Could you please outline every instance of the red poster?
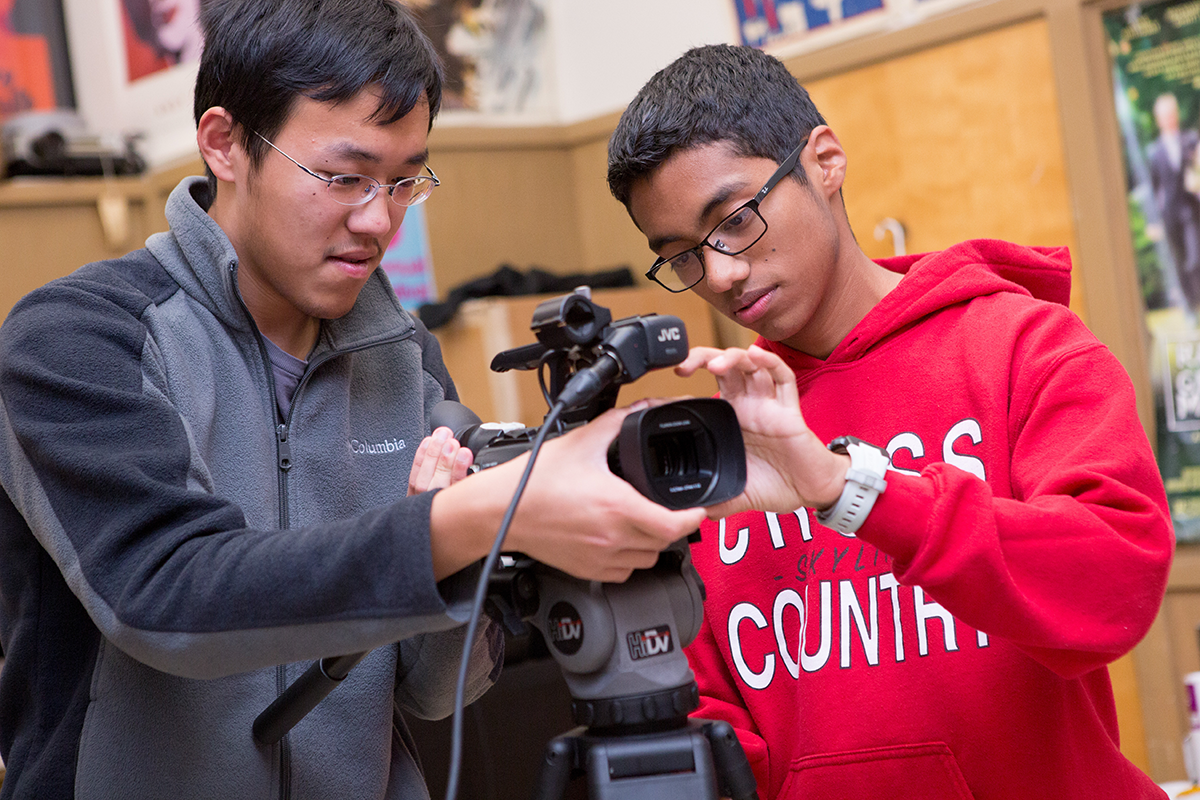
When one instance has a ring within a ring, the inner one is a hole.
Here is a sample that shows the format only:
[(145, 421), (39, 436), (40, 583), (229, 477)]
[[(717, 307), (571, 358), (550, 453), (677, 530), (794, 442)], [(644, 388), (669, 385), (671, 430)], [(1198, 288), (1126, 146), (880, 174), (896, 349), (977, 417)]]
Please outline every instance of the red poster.
[(20, 34), (13, 30), (10, 21), (14, 0), (0, 0), (0, 121), (22, 111), (52, 109), (56, 106), (49, 46), (43, 36)]
[(201, 0), (121, 0), (121, 9), (128, 79), (132, 82), (175, 65), (198, 60), (202, 42), (202, 38), (197, 20)]

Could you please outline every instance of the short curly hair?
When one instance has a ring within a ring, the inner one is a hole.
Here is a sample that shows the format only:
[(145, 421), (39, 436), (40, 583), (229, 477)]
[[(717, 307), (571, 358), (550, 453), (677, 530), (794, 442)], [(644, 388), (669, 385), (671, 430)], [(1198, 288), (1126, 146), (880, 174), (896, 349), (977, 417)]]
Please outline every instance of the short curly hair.
[[(806, 91), (779, 60), (754, 48), (728, 45), (694, 47), (650, 79), (623, 113), (609, 143), (607, 180), (612, 194), (628, 208), (632, 183), (654, 171), (676, 151), (714, 142), (728, 142), (740, 156), (769, 158), (780, 164), (813, 128), (826, 123)], [(802, 184), (808, 181), (802, 169), (793, 173)]]

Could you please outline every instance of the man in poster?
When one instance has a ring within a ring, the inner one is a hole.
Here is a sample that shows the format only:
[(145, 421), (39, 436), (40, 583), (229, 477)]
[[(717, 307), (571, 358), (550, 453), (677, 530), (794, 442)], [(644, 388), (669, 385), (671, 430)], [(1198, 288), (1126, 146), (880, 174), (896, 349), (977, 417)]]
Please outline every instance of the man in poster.
[(1173, 93), (1163, 93), (1156, 98), (1153, 110), (1159, 134), (1150, 149), (1150, 171), (1155, 200), (1162, 217), (1166, 235), (1175, 263), (1176, 271), (1184, 299), (1191, 309), (1200, 305), (1200, 198), (1194, 193), (1200, 185), (1188, 185), (1188, 175), (1193, 171), (1200, 135), (1194, 130), (1180, 130), (1178, 101)]

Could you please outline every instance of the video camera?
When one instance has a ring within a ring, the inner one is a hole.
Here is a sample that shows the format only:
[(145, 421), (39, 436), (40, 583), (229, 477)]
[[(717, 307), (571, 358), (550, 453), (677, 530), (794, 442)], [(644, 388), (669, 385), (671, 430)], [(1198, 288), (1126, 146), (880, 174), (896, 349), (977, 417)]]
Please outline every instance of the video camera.
[[(571, 777), (586, 773), (591, 800), (609, 797), (755, 797), (755, 781), (730, 725), (687, 718), (699, 705), (698, 691), (683, 650), (699, 632), (703, 611), (704, 585), (692, 563), (686, 540), (665, 549), (654, 568), (638, 571), (621, 584), (584, 581), (515, 553), (490, 577), (488, 610), (517, 634), (526, 620), (539, 630), (562, 671), (572, 698), (572, 718), (581, 727), (549, 742), (534, 795), (541, 800), (559, 800)], [(440, 403), (433, 411), (432, 424), (449, 426), (459, 442), (473, 450), (475, 470), (487, 469), (529, 451), (540, 433), (558, 435), (614, 406), (620, 385), (640, 378), (649, 370), (681, 363), (688, 351), (686, 328), (679, 318), (666, 315), (637, 316), (613, 321), (609, 310), (592, 302), (587, 288), (542, 302), (535, 310), (531, 324), (539, 343), (499, 353), (491, 364), (492, 370), (537, 369), (550, 410), (544, 425), (559, 425), (555, 430), (487, 426), (457, 402)], [(673, 509), (712, 505), (734, 498), (745, 488), (746, 466), (741, 431), (734, 411), (724, 400), (705, 398), (676, 401), (630, 413), (608, 451), (609, 468), (649, 499)]]
[[(592, 302), (585, 286), (576, 293), (544, 301), (536, 307), (531, 324), (539, 343), (498, 353), (490, 364), (494, 372), (538, 369), (549, 406), (562, 401), (561, 428), (548, 433), (548, 438), (583, 424), (615, 405), (620, 385), (636, 380), (650, 370), (680, 363), (689, 352), (685, 323), (671, 315), (633, 316), (613, 322), (609, 310)], [(609, 468), (653, 501), (672, 509), (712, 505), (735, 497), (742, 491), (746, 476), (741, 432), (734, 410), (723, 400), (707, 398), (677, 401), (637, 411), (627, 416), (608, 453)], [(448, 426), (461, 444), (473, 450), (475, 471), (493, 467), (529, 450), (540, 429), (482, 424), (466, 407), (448, 400), (433, 408), (432, 427)], [(540, 371), (549, 368), (549, 388)]]

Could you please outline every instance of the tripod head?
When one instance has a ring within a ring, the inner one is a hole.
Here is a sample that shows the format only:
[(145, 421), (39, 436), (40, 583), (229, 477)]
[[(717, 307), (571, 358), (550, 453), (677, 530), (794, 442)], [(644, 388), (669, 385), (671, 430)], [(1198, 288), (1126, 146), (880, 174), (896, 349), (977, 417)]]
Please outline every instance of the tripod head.
[(699, 705), (698, 690), (683, 650), (698, 634), (702, 619), (704, 586), (689, 557), (688, 540), (680, 540), (663, 552), (654, 568), (636, 571), (625, 583), (617, 584), (581, 580), (527, 558), (515, 560), (491, 578), (488, 611), (511, 626), (518, 620), (528, 620), (542, 633), (572, 696), (571, 716), (579, 727), (548, 742), (533, 794), (534, 800), (562, 800), (572, 777), (586, 776), (589, 800), (629, 800), (647, 798), (683, 798), (705, 800), (728, 797), (738, 800), (758, 800), (755, 779), (732, 727), (726, 723), (687, 718)]
[(685, 539), (664, 550), (654, 568), (635, 571), (627, 581), (619, 584), (584, 581), (529, 559), (520, 559), (497, 573), (489, 587), (490, 612), (504, 619), (512, 631), (515, 618), (528, 621), (542, 634), (572, 696), (572, 716), (576, 723), (596, 730), (637, 730), (679, 725), (698, 704), (695, 682), (682, 649), (696, 637), (702, 621), (704, 586), (692, 564)]

